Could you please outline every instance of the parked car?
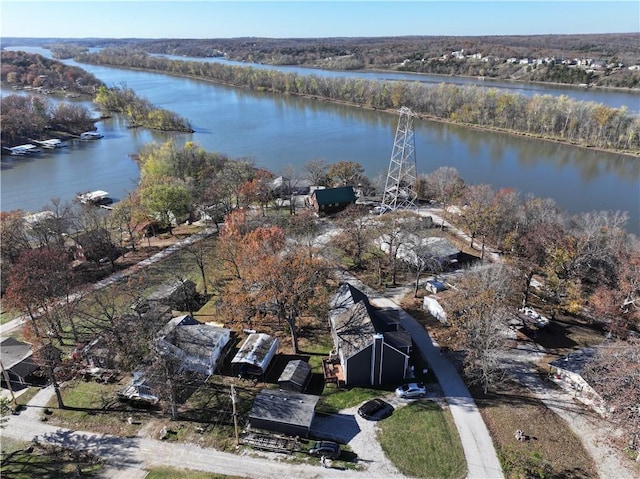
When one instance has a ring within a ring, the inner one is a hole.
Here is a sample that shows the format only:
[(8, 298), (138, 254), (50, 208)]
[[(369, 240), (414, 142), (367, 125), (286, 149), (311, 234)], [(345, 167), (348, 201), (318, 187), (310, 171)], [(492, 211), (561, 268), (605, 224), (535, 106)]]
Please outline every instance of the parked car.
[(410, 398), (424, 397), (426, 394), (426, 386), (421, 382), (416, 382), (412, 383), (407, 383), (402, 385), (397, 388), (395, 392), (398, 397), (407, 399)]
[(313, 455), (318, 457), (323, 456), (330, 459), (336, 459), (340, 456), (341, 452), (340, 446), (338, 443), (331, 441), (316, 441), (313, 445), (309, 450), (309, 454)]
[(358, 410), (358, 414), (362, 417), (369, 420), (376, 420), (383, 419), (391, 415), (394, 409), (390, 404), (383, 400), (379, 398), (375, 398), (364, 403)]

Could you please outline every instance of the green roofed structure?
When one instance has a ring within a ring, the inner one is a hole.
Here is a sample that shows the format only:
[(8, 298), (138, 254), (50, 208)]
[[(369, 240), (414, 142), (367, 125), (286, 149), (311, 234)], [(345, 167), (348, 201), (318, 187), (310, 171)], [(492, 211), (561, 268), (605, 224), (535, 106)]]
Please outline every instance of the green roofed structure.
[(357, 198), (354, 189), (350, 186), (344, 187), (317, 189), (312, 192), (310, 200), (311, 204), (318, 213), (331, 214), (343, 210), (349, 205), (355, 203)]

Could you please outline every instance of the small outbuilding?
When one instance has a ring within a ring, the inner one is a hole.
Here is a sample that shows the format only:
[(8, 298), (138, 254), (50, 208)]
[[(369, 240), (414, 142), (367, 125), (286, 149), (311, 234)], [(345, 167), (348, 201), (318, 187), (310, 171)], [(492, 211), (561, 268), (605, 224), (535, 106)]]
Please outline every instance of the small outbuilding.
[(280, 376), (278, 382), (280, 389), (292, 391), (304, 392), (312, 376), (311, 366), (306, 362), (302, 360), (291, 360), (287, 365)]
[(265, 374), (272, 360), (277, 352), (279, 345), (278, 339), (269, 335), (262, 333), (251, 333), (247, 338), (234, 357), (231, 362), (232, 374), (244, 377), (260, 377)]
[(279, 432), (293, 436), (308, 437), (315, 414), (315, 408), (320, 396), (309, 395), (291, 391), (264, 389), (256, 396), (248, 418), (250, 428)]

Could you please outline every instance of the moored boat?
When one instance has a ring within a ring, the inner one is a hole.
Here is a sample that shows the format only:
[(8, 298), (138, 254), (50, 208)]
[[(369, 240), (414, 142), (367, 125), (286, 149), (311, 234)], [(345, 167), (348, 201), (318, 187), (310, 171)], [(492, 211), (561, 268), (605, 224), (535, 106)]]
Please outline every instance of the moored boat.
[(11, 155), (23, 156), (26, 155), (41, 152), (41, 151), (36, 145), (30, 144), (23, 144), (25, 145), (20, 145), (13, 147), (7, 147), (6, 149), (10, 151)]
[(83, 193), (77, 195), (78, 200), (83, 204), (87, 204), (99, 206), (103, 205), (107, 205), (113, 203), (113, 199), (108, 196), (109, 194), (108, 192), (101, 190), (92, 191)]
[(49, 140), (35, 141), (33, 142), (38, 144), (44, 148), (51, 149), (59, 148), (68, 146), (67, 145), (67, 144), (63, 142), (59, 139), (47, 139)]
[(84, 132), (80, 134), (80, 139), (85, 140), (95, 140), (103, 138), (103, 135), (97, 132), (91, 131), (87, 131), (89, 132)]

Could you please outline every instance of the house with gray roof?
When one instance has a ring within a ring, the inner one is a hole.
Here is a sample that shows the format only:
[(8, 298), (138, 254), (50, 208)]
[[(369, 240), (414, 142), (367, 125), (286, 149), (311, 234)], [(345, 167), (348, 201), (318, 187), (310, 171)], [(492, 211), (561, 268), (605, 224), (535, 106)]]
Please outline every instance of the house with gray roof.
[(156, 336), (155, 345), (160, 354), (172, 357), (180, 362), (180, 370), (192, 372), (210, 376), (218, 370), (228, 351), (228, 347), (231, 341), (231, 330), (206, 323), (202, 323), (188, 315), (184, 315), (172, 319)]
[(401, 327), (397, 312), (378, 310), (371, 305), (366, 295), (349, 283), (343, 283), (332, 300), (329, 318), (335, 348), (330, 359), (324, 363), (325, 380), (333, 380), (332, 375), (335, 375), (335, 382), (347, 386), (364, 385), (377, 386), (375, 385), (403, 382), (409, 370), (409, 360), (413, 345), (411, 335)]

